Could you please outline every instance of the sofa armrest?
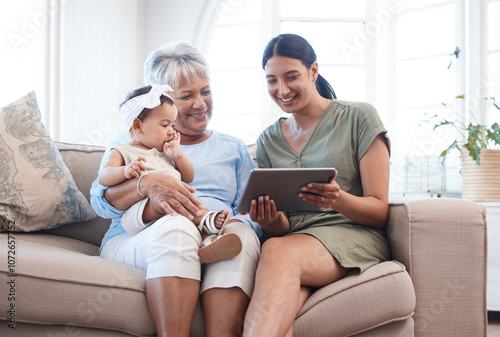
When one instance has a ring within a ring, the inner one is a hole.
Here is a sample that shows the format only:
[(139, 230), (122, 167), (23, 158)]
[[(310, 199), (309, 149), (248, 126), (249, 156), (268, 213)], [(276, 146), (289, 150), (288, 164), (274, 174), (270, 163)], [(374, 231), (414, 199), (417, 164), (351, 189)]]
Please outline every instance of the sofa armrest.
[(471, 201), (459, 199), (421, 199), (409, 201), (391, 201), (389, 211), (389, 220), (386, 230), (392, 253), (394, 259), (405, 265), (414, 285), (417, 305), (414, 316), (416, 336), (485, 336), (487, 327), (486, 294), (487, 243), (486, 228), (486, 213), (484, 207)]

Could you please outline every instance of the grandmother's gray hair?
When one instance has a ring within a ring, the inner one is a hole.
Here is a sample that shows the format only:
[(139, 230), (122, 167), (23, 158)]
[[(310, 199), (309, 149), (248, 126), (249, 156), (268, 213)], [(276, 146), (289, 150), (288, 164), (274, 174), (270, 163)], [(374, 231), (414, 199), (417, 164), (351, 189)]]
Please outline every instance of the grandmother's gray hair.
[(206, 60), (196, 47), (186, 42), (170, 42), (153, 51), (147, 58), (144, 65), (144, 80), (147, 85), (160, 84), (158, 85), (167, 84), (174, 88), (177, 88), (182, 77), (184, 77), (190, 82), (194, 81), (201, 77), (210, 80), (208, 64)]

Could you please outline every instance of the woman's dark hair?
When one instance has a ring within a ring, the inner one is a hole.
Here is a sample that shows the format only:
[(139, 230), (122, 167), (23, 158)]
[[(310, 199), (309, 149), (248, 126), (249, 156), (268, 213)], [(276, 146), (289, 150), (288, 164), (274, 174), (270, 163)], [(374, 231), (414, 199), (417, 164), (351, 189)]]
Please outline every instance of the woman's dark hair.
[[(307, 40), (300, 36), (295, 34), (281, 34), (270, 40), (264, 50), (262, 62), (262, 68), (264, 69), (267, 62), (271, 57), (276, 55), (296, 59), (301, 61), (303, 65), (309, 69), (314, 62), (318, 60), (314, 50)], [(318, 91), (321, 96), (328, 99), (337, 98), (335, 93), (329, 82), (319, 74), (316, 82), (316, 86)]]
[[(136, 97), (142, 95), (146, 94), (150, 92), (152, 88), (152, 86), (146, 86), (134, 90), (128, 94), (124, 100), (120, 105), (120, 107), (124, 104), (131, 99)], [(137, 118), (139, 118), (141, 121), (145, 119), (151, 110), (152, 109), (144, 108)], [(174, 101), (168, 96), (161, 95), (160, 100), (161, 104), (167, 102), (171, 105), (173, 105)]]

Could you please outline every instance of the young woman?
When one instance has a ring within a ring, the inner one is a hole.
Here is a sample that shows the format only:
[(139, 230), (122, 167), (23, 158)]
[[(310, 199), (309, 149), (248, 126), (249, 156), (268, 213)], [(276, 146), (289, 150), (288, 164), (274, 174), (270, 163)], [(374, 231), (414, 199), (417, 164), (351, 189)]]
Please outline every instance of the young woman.
[(292, 336), (292, 325), (297, 313), (307, 298), (315, 289), (336, 281), (351, 273), (361, 273), (371, 266), (391, 258), (383, 229), (388, 217), (389, 145), (385, 129), (375, 109), (370, 104), (339, 101), (330, 85), (320, 74), (315, 52), (307, 41), (298, 35), (284, 34), (273, 38), (265, 48), (262, 65), (265, 72), (269, 95), (289, 117), (280, 119), (260, 134), (257, 143), (257, 159), (259, 167), (336, 167), (337, 174), (330, 183), (307, 185), (298, 196), (319, 207), (317, 212), (278, 212), (274, 203), (268, 196), (262, 196), (250, 203), (250, 219), (258, 222), (267, 233), (273, 236), (263, 244), (254, 291), (245, 319), (244, 336)]

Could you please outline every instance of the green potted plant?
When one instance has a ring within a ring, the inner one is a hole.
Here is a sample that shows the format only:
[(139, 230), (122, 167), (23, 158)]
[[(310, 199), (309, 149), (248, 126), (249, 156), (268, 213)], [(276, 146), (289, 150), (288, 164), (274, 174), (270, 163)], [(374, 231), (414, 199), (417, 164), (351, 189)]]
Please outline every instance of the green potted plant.
[[(486, 97), (482, 103), (483, 111), (481, 115), (482, 121), (478, 120), (474, 113), (470, 110), (470, 122), (467, 124), (459, 120), (443, 118), (437, 114), (426, 120), (434, 124), (433, 130), (445, 126), (452, 126), (457, 135), (453, 142), (445, 149), (441, 152), (440, 157), (443, 165), (448, 154), (455, 149), (460, 150), (462, 165), (461, 169), (462, 179), (462, 197), (464, 198), (482, 202), (489, 201), (500, 201), (500, 125), (495, 121), (490, 127), (484, 122), (485, 110), (490, 103), (499, 111), (500, 107), (496, 102), (494, 97)], [(465, 101), (465, 95), (460, 95), (455, 98)]]
[[(464, 142), (457, 138), (440, 154), (440, 158), (442, 158), (442, 164), (446, 159), (446, 157), (452, 150), (457, 149), (462, 152), (466, 150), (470, 157), (480, 166), (480, 154), (482, 149), (500, 149), (500, 125), (496, 122), (489, 126), (485, 125), (484, 121), (478, 121), (475, 115), (471, 111), (470, 115), (473, 120), (467, 125), (459, 120), (451, 120), (444, 118), (440, 118), (437, 114), (431, 117), (428, 121), (434, 123), (433, 131), (434, 130), (442, 126), (449, 125), (453, 126), (459, 136), (466, 141)], [(486, 101), (482, 108), (486, 109), (487, 102), (491, 100), (496, 109), (500, 110), (500, 106), (496, 102), (494, 97), (482, 98)], [(458, 99), (465, 100), (465, 95), (460, 95), (455, 98)], [(485, 114), (483, 110), (483, 119)], [(446, 106), (446, 102), (442, 104)]]

